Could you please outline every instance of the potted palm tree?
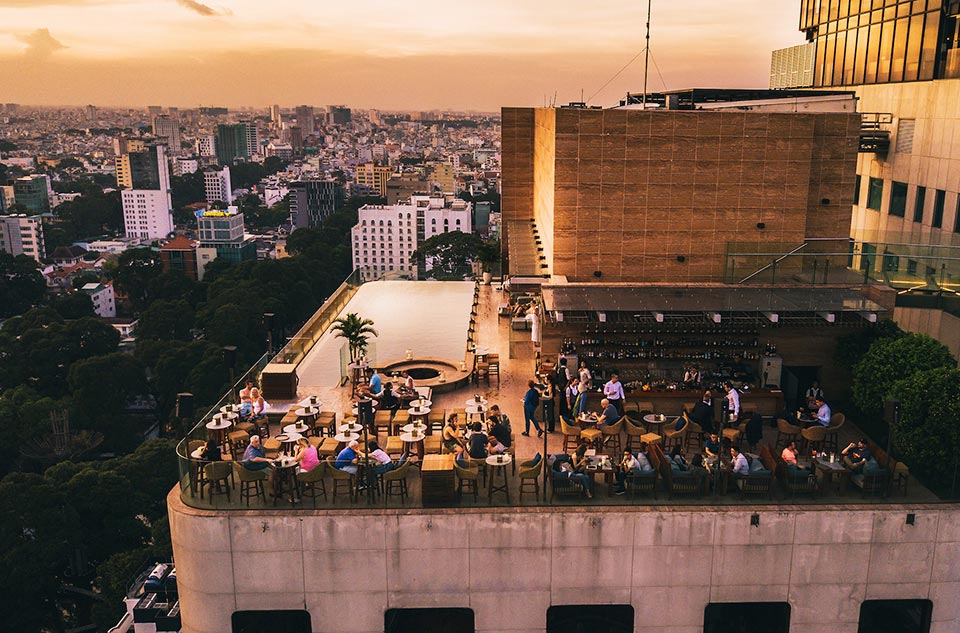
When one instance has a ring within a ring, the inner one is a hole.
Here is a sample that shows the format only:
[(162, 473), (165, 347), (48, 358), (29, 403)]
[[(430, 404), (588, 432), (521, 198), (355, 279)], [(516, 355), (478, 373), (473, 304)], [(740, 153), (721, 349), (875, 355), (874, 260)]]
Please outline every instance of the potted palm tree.
[(345, 339), (348, 344), (351, 362), (357, 362), (366, 350), (368, 343), (368, 339), (371, 335), (375, 338), (379, 333), (373, 328), (374, 322), (369, 319), (363, 319), (356, 313), (349, 313), (345, 316), (335, 320), (331, 329), (337, 333), (336, 337)]
[(477, 259), (480, 263), (482, 267), (483, 279), (483, 283), (488, 286), (491, 282), (492, 276), (492, 267), (500, 258), (500, 240), (492, 239), (483, 242), (478, 249), (477, 254)]

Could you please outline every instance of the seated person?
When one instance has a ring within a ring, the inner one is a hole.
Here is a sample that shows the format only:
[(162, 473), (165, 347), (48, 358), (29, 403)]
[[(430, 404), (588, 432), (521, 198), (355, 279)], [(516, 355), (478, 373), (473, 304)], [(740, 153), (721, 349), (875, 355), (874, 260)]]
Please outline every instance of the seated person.
[(704, 443), (704, 451), (709, 458), (717, 457), (720, 453), (720, 437), (715, 433), (710, 433), (709, 438)]
[(763, 438), (763, 416), (755, 411), (746, 424), (745, 430), (746, 440), (753, 451)]
[(830, 408), (821, 397), (815, 398), (815, 405), (817, 409), (815, 425), (817, 423), (825, 427), (830, 425), (830, 421), (832, 413)]
[(843, 464), (850, 470), (854, 472), (861, 472), (867, 461), (871, 458), (870, 452), (866, 445), (865, 440), (862, 438), (855, 443), (851, 443), (841, 452)]
[(476, 459), (487, 458), (487, 450), (488, 438), (482, 431), (482, 424), (479, 422), (474, 422), (471, 428), (472, 433), (469, 439), (468, 450), (470, 457)]
[(506, 428), (512, 432), (511, 423), (509, 418), (506, 413), (502, 412), (498, 404), (494, 404), (490, 407), (488, 416), (499, 416), (501, 422)]
[(406, 459), (402, 456), (396, 467), (387, 453), (380, 448), (377, 441), (371, 440), (368, 444), (369, 453), (368, 457), (371, 459), (371, 466), (370, 470), (373, 477), (389, 471), (402, 464)]
[(730, 449), (730, 453), (732, 461), (732, 472), (737, 475), (748, 476), (750, 473), (750, 466), (747, 457), (737, 448), (731, 445)]
[(393, 389), (393, 385), (391, 382), (387, 382), (383, 388), (379, 403), (379, 410), (398, 411), (401, 405), (399, 398), (400, 394)]
[(488, 435), (487, 438), (488, 438), (487, 453), (491, 455), (501, 454), (507, 452), (507, 447), (500, 442), (498, 438), (492, 435)]
[(201, 453), (201, 459), (208, 461), (222, 461), (221, 449), (215, 440), (209, 439), (206, 443)]
[(566, 459), (557, 459), (554, 463), (554, 477), (566, 477), (577, 481), (580, 485), (584, 494), (588, 498), (592, 498), (592, 494), (590, 490), (590, 480), (588, 475), (576, 472), (572, 463)]
[(254, 387), (254, 380), (248, 380), (245, 382), (245, 386), (239, 393), (239, 399), (240, 403), (251, 402), (251, 392)]
[(509, 448), (511, 444), (511, 432), (508, 421), (504, 422), (505, 416), (495, 414), (488, 418), (489, 426), (488, 435), (498, 440), (498, 442), (506, 448)]
[(242, 466), (250, 470), (256, 471), (265, 469), (270, 466), (271, 461), (265, 457), (265, 452), (261, 444), (261, 440), (259, 435), (252, 435), (249, 443), (244, 452), (241, 462)]
[(403, 393), (412, 394), (416, 393), (415, 384), (414, 378), (410, 375), (408, 371), (404, 370), (402, 373), (403, 383), (400, 387), (400, 391)]
[(789, 445), (784, 448), (780, 456), (787, 466), (793, 466), (799, 469), (805, 468), (798, 464), (797, 458), (799, 454), (797, 447), (796, 441), (790, 441)]
[(364, 385), (359, 388), (360, 394), (377, 399), (379, 399), (383, 390), (383, 386), (382, 379), (374, 368), (373, 372), (369, 381), (368, 385)]
[(302, 437), (297, 440), (297, 452), (294, 458), (299, 463), (299, 473), (308, 472), (319, 465), (320, 461), (316, 447), (310, 444), (306, 438)]
[(614, 490), (615, 494), (620, 495), (625, 494), (626, 490), (625, 483), (626, 479), (629, 474), (641, 472), (641, 464), (633, 454), (628, 451), (624, 451), (622, 459), (618, 467), (619, 472), (615, 474), (616, 485)]
[(707, 470), (704, 464), (704, 456), (698, 453), (693, 458), (690, 464), (690, 472), (694, 473), (702, 478), (706, 478), (708, 474)]
[(458, 417), (455, 412), (448, 417), (442, 432), (442, 444), (448, 452), (454, 452), (457, 446), (466, 446), (460, 437), (458, 427)]
[(269, 408), (269, 405), (262, 396), (260, 390), (254, 387), (251, 391), (251, 407), (249, 417), (248, 419), (255, 422), (266, 418), (266, 412)]
[(689, 471), (689, 465), (682, 452), (682, 447), (680, 444), (676, 444), (671, 451), (669, 458), (671, 464), (671, 468), (682, 471)]
[(462, 468), (466, 468), (477, 467), (472, 464), (467, 457), (467, 453), (462, 445), (458, 444), (454, 449), (455, 456), (455, 460), (456, 464)]
[(597, 427), (608, 426), (615, 424), (620, 418), (619, 412), (615, 405), (611, 403), (609, 399), (603, 398), (601, 401), (601, 412), (597, 419)]
[(355, 440), (349, 443), (337, 456), (333, 466), (337, 469), (355, 475), (357, 475), (359, 458), (357, 450), (360, 444)]
[(576, 421), (586, 412), (588, 403), (587, 390), (586, 384), (581, 380), (577, 385), (578, 394), (574, 402), (571, 414), (572, 418)]
[(586, 456), (586, 452), (588, 448), (588, 443), (584, 441), (581, 441), (576, 450), (573, 456), (571, 456), (571, 461), (574, 471), (578, 473), (582, 473), (585, 471), (589, 461)]

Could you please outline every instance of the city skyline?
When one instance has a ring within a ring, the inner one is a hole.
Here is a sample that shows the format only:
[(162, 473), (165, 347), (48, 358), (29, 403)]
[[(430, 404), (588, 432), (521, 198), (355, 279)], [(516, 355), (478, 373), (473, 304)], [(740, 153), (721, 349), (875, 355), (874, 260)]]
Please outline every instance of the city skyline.
[[(643, 49), (646, 7), (603, 0), (593, 3), (589, 20), (569, 0), (553, 3), (547, 15), (538, 3), (492, 0), (483, 10), (423, 0), (400, 12), (376, 0), (364, 0), (348, 5), (318, 8), (284, 0), (266, 6), (246, 0), (201, 3), (195, 0), (147, 0), (125, 3), (114, 0), (0, 0), (0, 61), (8, 70), (4, 100), (36, 105), (95, 104), (103, 106), (193, 105), (260, 106), (272, 103), (346, 103), (360, 108), (497, 110), (502, 104), (541, 105), (545, 99), (564, 103), (594, 96), (591, 103), (606, 106), (616, 102), (627, 91), (640, 91), (643, 83), (642, 56), (600, 91), (601, 86)], [(680, 7), (654, 2), (649, 90), (692, 87), (765, 87), (769, 72), (769, 50), (802, 42), (797, 9), (792, 2), (764, 3), (736, 0), (720, 7), (704, 0), (695, 0)]]

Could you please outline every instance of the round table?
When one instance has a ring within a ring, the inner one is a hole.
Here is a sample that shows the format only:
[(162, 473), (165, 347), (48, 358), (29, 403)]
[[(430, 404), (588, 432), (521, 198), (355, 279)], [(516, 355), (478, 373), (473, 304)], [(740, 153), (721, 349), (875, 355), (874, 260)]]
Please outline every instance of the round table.
[(232, 421), (228, 420), (211, 420), (210, 422), (206, 423), (205, 427), (209, 430), (214, 431), (221, 431), (225, 430), (229, 428), (233, 425)]
[(415, 453), (421, 461), (423, 457), (423, 441), (426, 435), (422, 432), (415, 435), (411, 432), (404, 432), (400, 434), (400, 438), (404, 445), (404, 452)]
[(348, 443), (359, 439), (360, 435), (357, 433), (348, 433), (338, 432), (334, 437), (335, 440), (341, 443)]
[(293, 454), (296, 442), (304, 436), (298, 433), (288, 433), (286, 432), (275, 437), (275, 439), (281, 442), (281, 451), (287, 455)]
[(598, 422), (597, 416), (585, 413), (581, 413), (577, 420), (581, 425), (596, 425)]
[(419, 400), (417, 399), (411, 400), (409, 403), (409, 407), (411, 408), (419, 404), (420, 407), (424, 408), (428, 408), (432, 406), (432, 401), (426, 399), (420, 398)]
[(671, 417), (660, 414), (648, 414), (643, 416), (643, 420), (647, 426), (648, 431), (656, 432), (656, 430), (660, 427), (656, 426), (651, 430), (651, 425), (661, 425), (666, 423), (671, 420)]
[(471, 398), (466, 401), (465, 406), (470, 407), (478, 404), (483, 407), (487, 407), (488, 401), (482, 397), (478, 403), (475, 398)]
[(408, 408), (408, 412), (412, 420), (421, 422), (426, 424), (427, 417), (431, 410), (429, 407), (421, 407), (418, 412), (414, 407)]
[[(355, 416), (359, 416), (359, 409), (358, 407), (355, 403), (351, 410), (353, 415)], [(372, 411), (376, 411), (377, 407), (375, 402), (373, 402), (371, 406)]]
[(478, 417), (480, 422), (483, 422), (485, 418), (485, 412), (487, 411), (487, 407), (482, 404), (471, 403), (466, 406), (465, 411), (467, 415), (468, 421), (472, 421), (474, 416)]
[(299, 501), (297, 497), (298, 486), (297, 479), (297, 468), (298, 462), (291, 457), (280, 457), (272, 462), (277, 472), (277, 474), (271, 495), (274, 499), (274, 505), (276, 505), (278, 499), (286, 493), (290, 495), (288, 499), (290, 503), (295, 503)]
[(309, 407), (302, 407), (295, 410), (296, 415), (301, 418), (312, 417), (316, 417), (320, 411), (318, 407), (307, 406)]
[(421, 434), (425, 434), (427, 427), (425, 424), (419, 423), (411, 423), (402, 426), (400, 430), (404, 433), (412, 433), (416, 428)]
[(304, 434), (308, 431), (310, 427), (305, 424), (297, 423), (285, 425), (282, 430), (284, 434)]
[(354, 421), (349, 423), (343, 424), (338, 425), (337, 429), (338, 433), (343, 434), (359, 434), (363, 427), (358, 423)]
[(323, 403), (317, 396), (308, 396), (296, 404), (297, 408), (301, 408), (314, 407), (318, 409), (322, 407)]
[(230, 421), (231, 423), (239, 418), (239, 414), (234, 412), (227, 413), (217, 413), (212, 416), (212, 420), (219, 421)]
[[(508, 483), (508, 478), (506, 466), (510, 465), (512, 458), (509, 454), (502, 453), (495, 455), (491, 455), (486, 458), (485, 462), (490, 470), (488, 477), (488, 502), (492, 501), (493, 494), (496, 492), (503, 492), (506, 496), (508, 504), (510, 499)], [(502, 477), (502, 484), (497, 484), (498, 472)]]
[(220, 407), (219, 411), (222, 413), (238, 413), (241, 405), (229, 404)]

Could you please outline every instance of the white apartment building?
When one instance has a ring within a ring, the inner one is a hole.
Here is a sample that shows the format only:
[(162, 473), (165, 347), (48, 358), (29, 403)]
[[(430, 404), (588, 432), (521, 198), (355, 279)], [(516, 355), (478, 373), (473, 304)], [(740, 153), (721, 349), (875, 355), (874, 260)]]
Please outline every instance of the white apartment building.
[(199, 156), (204, 157), (216, 157), (216, 152), (215, 137), (211, 134), (205, 134), (201, 135), (198, 135), (196, 139), (196, 151)]
[(194, 173), (200, 169), (200, 163), (196, 158), (186, 157), (178, 157), (173, 162), (173, 175), (177, 176), (181, 176)]
[(421, 242), (438, 234), (455, 231), (471, 232), (472, 228), (472, 204), (451, 196), (411, 196), (410, 202), (393, 205), (366, 205), (359, 210), (358, 224), (351, 230), (354, 269), (360, 269), (363, 279), (374, 279), (386, 276), (408, 277), (415, 280), (419, 275), (418, 266), (411, 256)]
[(230, 171), (229, 166), (225, 166), (221, 169), (217, 169), (209, 168), (204, 171), (205, 197), (207, 202), (212, 204), (219, 201), (230, 205), (233, 201)]
[(135, 237), (149, 240), (160, 239), (165, 237), (174, 230), (171, 195), (168, 190), (148, 190), (128, 189), (121, 192), (123, 209), (125, 233), (126, 237)]
[(0, 249), (15, 256), (24, 255), (33, 259), (38, 262), (46, 255), (45, 250), (42, 221), (39, 215), (12, 214), (14, 215), (0, 215)]
[(89, 283), (82, 286), (81, 291), (89, 295), (93, 304), (94, 313), (103, 318), (111, 318), (116, 317), (115, 296), (114, 290), (112, 284)]

